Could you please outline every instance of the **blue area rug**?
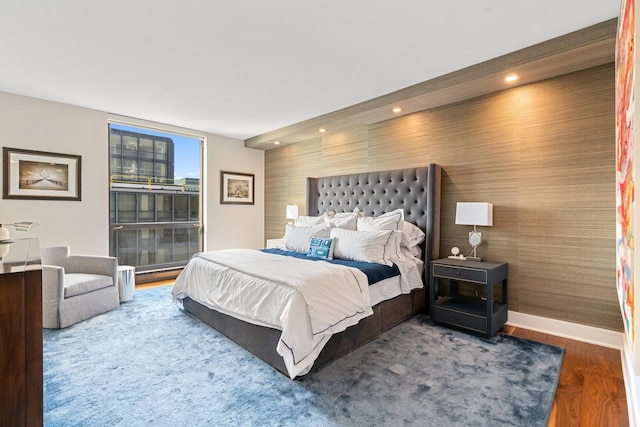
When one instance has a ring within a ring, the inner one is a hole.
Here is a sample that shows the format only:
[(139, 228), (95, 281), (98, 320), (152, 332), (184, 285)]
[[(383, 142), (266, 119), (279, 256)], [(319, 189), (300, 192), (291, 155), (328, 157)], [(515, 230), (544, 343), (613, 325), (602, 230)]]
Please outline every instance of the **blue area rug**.
[(179, 309), (171, 301), (169, 286), (138, 291), (133, 301), (122, 304), (118, 309), (62, 330), (44, 330), (44, 380), (45, 426), (401, 426), (546, 426), (556, 390), (564, 349), (504, 335), (487, 340), (433, 325), (426, 316), (419, 315), (387, 332), (377, 340), (301, 380), (292, 381), (209, 327)]

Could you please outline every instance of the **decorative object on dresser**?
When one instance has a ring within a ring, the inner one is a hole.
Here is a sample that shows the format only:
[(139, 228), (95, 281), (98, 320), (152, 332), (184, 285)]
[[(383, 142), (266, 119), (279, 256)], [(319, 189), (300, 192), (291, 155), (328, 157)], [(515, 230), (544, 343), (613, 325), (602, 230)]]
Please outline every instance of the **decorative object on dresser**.
[(42, 312), (42, 275), (38, 240), (34, 238), (13, 239), (7, 246), (11, 246), (11, 252), (0, 259), (0, 426), (43, 426), (43, 349)]
[(11, 239), (10, 238), (10, 234), (8, 229), (3, 226), (3, 224), (0, 224), (0, 241), (7, 240)]
[(119, 303), (118, 270), (116, 257), (84, 255), (71, 255), (69, 246), (41, 248), (43, 279), (43, 328), (63, 328), (118, 307)]
[(455, 224), (460, 225), (473, 225), (474, 229), (469, 234), (469, 243), (473, 248), (471, 256), (465, 258), (474, 261), (481, 261), (481, 258), (476, 256), (476, 249), (482, 242), (482, 234), (476, 230), (476, 226), (493, 226), (493, 206), (491, 203), (481, 202), (458, 202), (456, 208), (456, 215)]
[(0, 224), (0, 260), (9, 253), (11, 240), (9, 230), (4, 226), (13, 226), (16, 231), (23, 232), (29, 231), (33, 227), (37, 226), (39, 224), (32, 222), (17, 222), (19, 223), (6, 224), (8, 223)]
[[(490, 337), (496, 334), (506, 322), (508, 314), (507, 308), (508, 292), (507, 284), (508, 270), (508, 263), (482, 262), (447, 258), (430, 262), (429, 311), (432, 321)], [(501, 300), (497, 302), (494, 288), (496, 284), (501, 284)]]
[(0, 223), (0, 241), (6, 240), (10, 239), (10, 231), (5, 227), (12, 226), (16, 231), (21, 232), (25, 232), (29, 231), (33, 227), (40, 225), (38, 223), (22, 221), (23, 222), (11, 223)]
[(16, 231), (22, 232), (26, 232), (30, 230), (31, 228), (36, 227), (39, 225), (38, 223), (25, 221), (15, 223), (11, 224), (5, 224), (8, 225), (13, 226)]
[(9, 241), (10, 237), (9, 230), (5, 228), (1, 223), (0, 226), (0, 259), (5, 256), (9, 253)]
[[(286, 250), (268, 249), (262, 251), (240, 250), (207, 252), (193, 258), (177, 278), (171, 292), (185, 310), (212, 326), (291, 378), (303, 375), (339, 358), (373, 340), (383, 332), (424, 310), (426, 305), (426, 274), (429, 261), (439, 256), (440, 166), (432, 164), (426, 167), (307, 179), (307, 215), (299, 217), (298, 226), (287, 224), (284, 239)], [(308, 254), (310, 237), (336, 240), (333, 260), (321, 261)], [(265, 294), (245, 291), (257, 283), (270, 292)], [(262, 307), (278, 295), (287, 303)], [(329, 313), (320, 307), (340, 307)], [(234, 286), (243, 286), (244, 292), (233, 291)], [(231, 292), (234, 298), (217, 298)], [(312, 286), (320, 280), (325, 286)], [(363, 271), (373, 266), (377, 271)], [(384, 244), (376, 244), (383, 237)]]

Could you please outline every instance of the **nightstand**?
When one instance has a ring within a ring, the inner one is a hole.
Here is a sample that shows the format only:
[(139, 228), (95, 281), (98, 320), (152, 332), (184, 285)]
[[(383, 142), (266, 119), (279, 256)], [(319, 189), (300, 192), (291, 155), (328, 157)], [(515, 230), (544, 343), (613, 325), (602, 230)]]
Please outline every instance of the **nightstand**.
[[(430, 262), (429, 304), (430, 316), (432, 321), (464, 330), (473, 333), (491, 337), (496, 334), (507, 321), (507, 285), (508, 267), (507, 263), (503, 263), (483, 261), (482, 262), (452, 259), (447, 258)], [(502, 285), (500, 302), (495, 300), (494, 285)]]
[(271, 248), (275, 248), (282, 249), (285, 247), (283, 238), (278, 238), (280, 239), (267, 239), (266, 243), (266, 247), (267, 249)]

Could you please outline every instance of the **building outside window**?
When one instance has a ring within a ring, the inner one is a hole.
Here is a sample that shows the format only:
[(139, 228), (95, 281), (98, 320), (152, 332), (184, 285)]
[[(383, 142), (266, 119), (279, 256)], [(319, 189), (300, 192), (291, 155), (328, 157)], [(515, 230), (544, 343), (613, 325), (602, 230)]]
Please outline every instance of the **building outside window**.
[(197, 177), (175, 177), (175, 146), (173, 138), (147, 133), (142, 129), (128, 129), (124, 126), (110, 125), (110, 216), (111, 234), (110, 238), (111, 254), (117, 257), (119, 265), (135, 265), (137, 273), (154, 273), (180, 270), (194, 254), (202, 250), (200, 208), (199, 141), (191, 139), (196, 144)]

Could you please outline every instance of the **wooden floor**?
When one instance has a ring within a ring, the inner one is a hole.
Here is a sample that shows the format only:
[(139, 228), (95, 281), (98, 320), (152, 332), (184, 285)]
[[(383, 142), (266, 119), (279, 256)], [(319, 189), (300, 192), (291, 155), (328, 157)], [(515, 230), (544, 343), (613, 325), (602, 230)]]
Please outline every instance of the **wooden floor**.
[(505, 327), (501, 332), (561, 347), (566, 349), (549, 426), (564, 427), (568, 426), (621, 427), (629, 426), (629, 422), (620, 351), (546, 334), (513, 327)]
[[(549, 427), (624, 427), (629, 426), (628, 414), (620, 351), (529, 330), (506, 326), (501, 332), (508, 334), (562, 347), (566, 349), (555, 399), (549, 423)], [(158, 286), (172, 284), (173, 280), (136, 285), (136, 289), (143, 289)]]

